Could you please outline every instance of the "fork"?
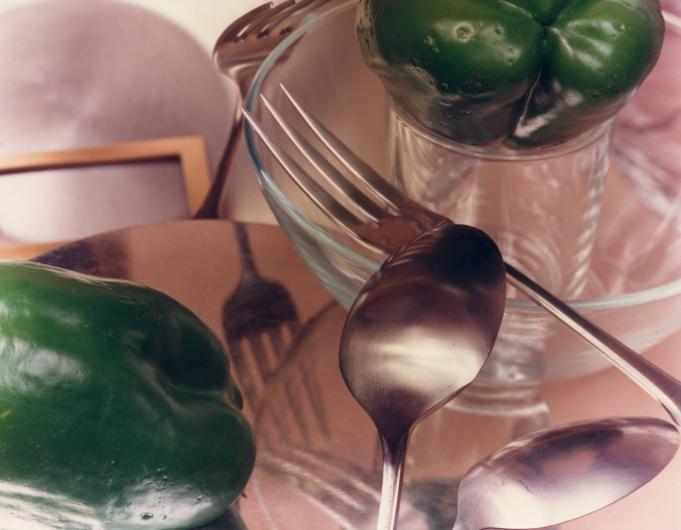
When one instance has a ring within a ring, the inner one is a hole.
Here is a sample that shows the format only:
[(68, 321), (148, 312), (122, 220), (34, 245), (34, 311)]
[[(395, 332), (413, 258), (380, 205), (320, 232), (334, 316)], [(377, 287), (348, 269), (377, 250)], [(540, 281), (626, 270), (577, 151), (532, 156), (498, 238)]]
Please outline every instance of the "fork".
[(297, 447), (284, 447), (279, 450), (264, 452), (260, 457), (259, 463), (260, 469), (277, 478), (307, 498), (324, 507), (324, 511), (345, 530), (364, 528), (375, 516), (374, 506), (378, 503), (380, 486), (375, 480), (379, 473), (333, 455), (332, 452), (323, 451), (301, 450)]
[[(246, 401), (252, 408), (256, 406), (261, 385), (271, 377), (284, 352), (285, 334), (295, 336), (299, 327), (298, 312), (288, 291), (281, 284), (263, 278), (257, 270), (245, 225), (234, 223), (234, 230), (241, 260), (241, 278), (236, 288), (225, 302), (222, 309), (222, 320), (228, 347), (234, 358), (236, 366), (243, 384)], [(257, 368), (257, 374), (250, 369), (246, 360), (247, 353), (245, 349), (251, 349)], [(271, 343), (273, 351), (268, 351), (267, 342)]]
[[(272, 2), (265, 3), (244, 14), (228, 26), (218, 38), (214, 47), (213, 55), (217, 68), (235, 81), (238, 87), (238, 93), (241, 100), (248, 91), (256, 71), (267, 56), (279, 43), (304, 22), (307, 16), (335, 0), (287, 0), (276, 5)], [(236, 153), (241, 140), (243, 125), (243, 117), (238, 104), (232, 124), (232, 131), (217, 168), (215, 180), (200, 210), (195, 214), (195, 218), (217, 218), (220, 200), (228, 174), (234, 162)]]
[[(255, 118), (244, 109), (244, 115), (252, 129), (286, 172), (312, 201), (353, 240), (384, 255), (391, 255), (419, 234), (453, 222), (448, 219), (403, 196), (303, 107), (282, 84), (284, 95), (316, 139), (324, 145), (335, 161), (345, 168), (363, 189), (357, 186), (342, 173), (301, 133), (284, 119), (267, 98), (261, 95), (263, 105), (297, 150), (317, 173), (333, 187), (337, 195), (344, 197), (344, 204), (335, 198), (293, 159), (271, 140)], [(523, 293), (603, 354), (612, 363), (661, 403), (677, 425), (681, 426), (681, 383), (609, 334), (511, 265), (505, 263), (508, 282)]]

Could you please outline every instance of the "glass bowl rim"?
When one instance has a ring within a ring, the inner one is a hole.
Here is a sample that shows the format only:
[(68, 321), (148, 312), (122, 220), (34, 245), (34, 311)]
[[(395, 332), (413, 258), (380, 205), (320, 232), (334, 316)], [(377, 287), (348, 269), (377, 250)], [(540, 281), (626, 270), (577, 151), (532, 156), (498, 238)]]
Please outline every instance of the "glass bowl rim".
[[(339, 243), (325, 230), (305, 217), (288, 199), (280, 190), (265, 168), (261, 158), (253, 129), (247, 121), (244, 130), (248, 153), (261, 185), (266, 195), (295, 220), (298, 225), (316, 240), (320, 241), (345, 258), (371, 270), (377, 266), (375, 261)], [(357, 5), (355, 0), (348, 0), (309, 20), (277, 45), (259, 67), (254, 77), (244, 102), (245, 109), (250, 113), (254, 112), (262, 87), (271, 70), (285, 52), (299, 40), (326, 20)], [(566, 300), (574, 309), (585, 313), (639, 305), (672, 297), (681, 293), (681, 278), (668, 283), (633, 292), (595, 298)], [(512, 298), (506, 301), (507, 308), (528, 312), (544, 313), (546, 311), (527, 298), (518, 299)]]

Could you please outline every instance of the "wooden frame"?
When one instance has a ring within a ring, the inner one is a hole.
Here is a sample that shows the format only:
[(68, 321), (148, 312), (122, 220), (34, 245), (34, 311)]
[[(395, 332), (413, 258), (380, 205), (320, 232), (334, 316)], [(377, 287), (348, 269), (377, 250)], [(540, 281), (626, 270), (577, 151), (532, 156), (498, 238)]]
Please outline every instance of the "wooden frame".
[[(39, 152), (11, 155), (0, 155), (0, 178), (4, 175), (31, 171), (125, 163), (132, 162), (177, 159), (179, 163), (183, 179), (187, 204), (192, 216), (198, 212), (210, 189), (212, 182), (204, 139), (199, 136), (163, 138), (51, 152)], [(66, 242), (51, 242), (49, 243), (0, 245), (0, 258), (9, 259), (27, 259), (61, 245)]]

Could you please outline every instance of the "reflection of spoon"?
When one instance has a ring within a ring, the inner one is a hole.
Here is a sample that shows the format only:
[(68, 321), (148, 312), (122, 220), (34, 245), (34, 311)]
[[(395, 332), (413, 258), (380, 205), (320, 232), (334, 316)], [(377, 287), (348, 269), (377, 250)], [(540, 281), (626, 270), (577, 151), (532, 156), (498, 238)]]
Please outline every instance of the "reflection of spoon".
[(460, 483), (459, 490), (457, 520), (453, 530), (480, 530), (488, 528), (503, 528), (509, 530), (546, 527), (563, 523), (586, 515), (607, 506), (628, 495), (658, 475), (674, 456), (680, 442), (677, 430), (665, 421), (651, 418), (631, 418), (579, 423), (538, 432), (509, 444), (470, 468)]
[(415, 424), (462, 390), (475, 378), (492, 349), (502, 319), (505, 300), (505, 274), (502, 258), (494, 242), (479, 230), (462, 225), (448, 225), (418, 237), (385, 262), (381, 269), (365, 286), (350, 311), (344, 327), (340, 350), (340, 368), (346, 383), (353, 395), (372, 419), (378, 431), (383, 450), (383, 481), (378, 519), (378, 529), (395, 529), (408, 438)]

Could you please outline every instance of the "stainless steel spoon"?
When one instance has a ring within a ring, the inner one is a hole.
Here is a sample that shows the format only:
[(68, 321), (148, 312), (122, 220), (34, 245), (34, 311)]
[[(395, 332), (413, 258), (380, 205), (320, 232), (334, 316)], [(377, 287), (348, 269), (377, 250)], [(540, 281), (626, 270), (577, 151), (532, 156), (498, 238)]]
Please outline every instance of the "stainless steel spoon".
[(377, 428), (383, 451), (383, 479), (377, 529), (390, 530), (396, 528), (404, 464), (409, 436), (413, 428), (419, 421), (449, 400), (473, 381), (491, 352), (502, 319), (505, 301), (505, 275), (502, 257), (494, 242), (481, 231), (468, 226), (447, 224), (417, 237), (385, 262), (363, 289), (350, 311), (343, 330), (340, 348), (340, 367), (344, 380), (355, 398), (368, 414)]
[(457, 520), (452, 530), (480, 530), (490, 528), (513, 530), (553, 526), (581, 517), (605, 507), (632, 493), (658, 475), (673, 457), (679, 447), (679, 436), (676, 428), (662, 420), (651, 418), (627, 418), (584, 422), (538, 432), (507, 445), (470, 468), (459, 485)]

